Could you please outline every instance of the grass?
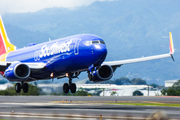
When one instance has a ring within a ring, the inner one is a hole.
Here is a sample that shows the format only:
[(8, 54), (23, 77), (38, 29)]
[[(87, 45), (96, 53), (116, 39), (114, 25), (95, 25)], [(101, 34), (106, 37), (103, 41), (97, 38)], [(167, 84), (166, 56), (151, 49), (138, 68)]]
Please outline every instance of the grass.
[(180, 107), (180, 104), (176, 104), (166, 103), (105, 103), (108, 104), (121, 105), (129, 105), (142, 106), (157, 106), (170, 107)]

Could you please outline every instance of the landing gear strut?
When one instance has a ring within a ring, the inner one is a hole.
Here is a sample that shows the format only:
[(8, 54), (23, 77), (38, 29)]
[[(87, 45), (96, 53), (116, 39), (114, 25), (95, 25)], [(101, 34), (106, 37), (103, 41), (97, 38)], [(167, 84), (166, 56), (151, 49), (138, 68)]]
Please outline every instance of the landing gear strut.
[(23, 82), (22, 81), (20, 85), (20, 83), (16, 83), (15, 88), (16, 93), (20, 93), (22, 88), (23, 90), (23, 92), (26, 93), (28, 92), (28, 84)]
[(68, 76), (69, 80), (69, 85), (68, 83), (64, 83), (63, 87), (63, 91), (64, 93), (68, 93), (70, 89), (71, 93), (75, 93), (76, 91), (76, 84), (71, 82), (73, 81), (72, 80), (73, 74), (71, 73), (70, 72)]

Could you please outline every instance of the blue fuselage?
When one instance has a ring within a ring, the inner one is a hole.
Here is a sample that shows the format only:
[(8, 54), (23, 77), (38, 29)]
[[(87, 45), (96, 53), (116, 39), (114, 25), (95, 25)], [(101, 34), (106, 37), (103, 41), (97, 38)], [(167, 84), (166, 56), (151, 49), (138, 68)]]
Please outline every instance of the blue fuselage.
[(36, 45), (26, 47), (9, 53), (6, 59), (6, 61), (18, 61), (27, 63), (28, 62), (41, 62), (46, 63), (46, 67), (38, 71), (31, 73), (31, 77), (35, 79), (49, 79), (51, 73), (54, 73), (54, 77), (57, 77), (64, 74), (71, 72), (81, 71), (88, 70), (89, 67), (93, 65), (93, 66), (97, 66), (103, 64), (101, 63), (105, 60), (107, 53), (107, 51), (106, 46), (103, 40), (99, 37), (94, 35), (86, 34), (80, 34), (82, 35), (77, 35), (64, 38), (51, 41)]

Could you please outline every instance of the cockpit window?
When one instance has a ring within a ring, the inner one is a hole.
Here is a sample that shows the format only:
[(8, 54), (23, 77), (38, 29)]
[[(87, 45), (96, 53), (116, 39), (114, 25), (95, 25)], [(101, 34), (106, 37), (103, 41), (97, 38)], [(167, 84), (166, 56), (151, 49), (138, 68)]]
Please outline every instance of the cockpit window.
[(95, 40), (93, 41), (85, 41), (85, 45), (88, 45), (86, 46), (93, 44), (105, 44), (105, 42), (101, 40)]
[(101, 42), (98, 40), (94, 41), (92, 41), (92, 44), (97, 44)]
[(90, 45), (92, 44), (92, 41), (85, 41), (85, 45), (89, 46)]
[(101, 45), (102, 44), (105, 44), (105, 42), (100, 40)]

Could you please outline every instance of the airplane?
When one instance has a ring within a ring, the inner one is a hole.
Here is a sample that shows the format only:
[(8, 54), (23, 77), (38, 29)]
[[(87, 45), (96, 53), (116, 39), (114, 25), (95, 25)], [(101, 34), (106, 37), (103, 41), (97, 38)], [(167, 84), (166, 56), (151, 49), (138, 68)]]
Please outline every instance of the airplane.
[(95, 35), (91, 34), (80, 34), (67, 37), (59, 39), (53, 40), (39, 44), (30, 44), (26, 47), (19, 49), (17, 49), (15, 45), (11, 44), (8, 38), (1, 16), (0, 17), (0, 74), (4, 77), (11, 82), (17, 82), (15, 85), (15, 92), (20, 93), (22, 89), (24, 93), (28, 93), (28, 82), (40, 80), (47, 80), (56, 78), (58, 79), (68, 77), (70, 83), (64, 83), (63, 88), (63, 92), (67, 94), (71, 90), (71, 94), (76, 92), (76, 84), (72, 82), (72, 78), (77, 78), (81, 72), (87, 72), (89, 80), (94, 82), (98, 82), (105, 81), (111, 79), (115, 70), (122, 65), (126, 64), (146, 61), (170, 57), (174, 60), (173, 56), (174, 52), (174, 48), (172, 34), (173, 33), (169, 32), (170, 44), (170, 53), (139, 58), (123, 60), (103, 62), (106, 60), (107, 50), (106, 45), (103, 39)]

